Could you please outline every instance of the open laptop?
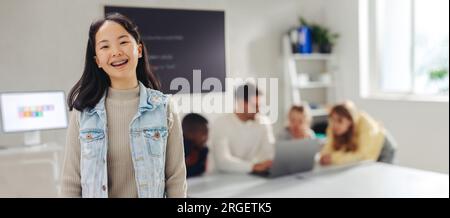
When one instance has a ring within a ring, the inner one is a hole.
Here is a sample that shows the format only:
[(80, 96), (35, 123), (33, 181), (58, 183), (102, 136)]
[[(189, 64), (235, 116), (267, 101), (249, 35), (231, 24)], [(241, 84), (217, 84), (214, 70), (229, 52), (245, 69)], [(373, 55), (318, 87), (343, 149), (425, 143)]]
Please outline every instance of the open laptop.
[(320, 146), (320, 139), (307, 139), (303, 140), (299, 140), (279, 141), (275, 144), (275, 157), (272, 166), (268, 171), (256, 173), (251, 174), (270, 178), (291, 174), (309, 171), (313, 169), (314, 163), (314, 158), (317, 152), (319, 152)]

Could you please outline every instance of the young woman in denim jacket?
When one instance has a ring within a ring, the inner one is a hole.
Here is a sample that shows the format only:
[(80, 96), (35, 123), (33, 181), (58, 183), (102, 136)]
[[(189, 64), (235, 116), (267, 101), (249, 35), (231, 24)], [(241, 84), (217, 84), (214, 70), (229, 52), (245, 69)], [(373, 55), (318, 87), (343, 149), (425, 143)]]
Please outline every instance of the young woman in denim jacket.
[(62, 196), (70, 197), (186, 197), (186, 174), (181, 127), (178, 115), (173, 109), (169, 96), (159, 92), (160, 83), (150, 69), (146, 47), (134, 23), (122, 15), (114, 13), (92, 23), (90, 27), (84, 69), (82, 76), (72, 89), (68, 97), (68, 105), (71, 112), (70, 124), (68, 130), (64, 163), (62, 175)]

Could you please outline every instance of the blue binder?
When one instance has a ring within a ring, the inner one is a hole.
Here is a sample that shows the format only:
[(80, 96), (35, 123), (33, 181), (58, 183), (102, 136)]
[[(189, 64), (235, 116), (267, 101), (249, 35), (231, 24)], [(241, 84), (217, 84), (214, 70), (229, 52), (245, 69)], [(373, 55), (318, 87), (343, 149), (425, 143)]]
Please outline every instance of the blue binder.
[(305, 26), (302, 26), (298, 28), (298, 34), (299, 39), (298, 42), (298, 52), (301, 53), (312, 53), (312, 41), (311, 30), (309, 27)]

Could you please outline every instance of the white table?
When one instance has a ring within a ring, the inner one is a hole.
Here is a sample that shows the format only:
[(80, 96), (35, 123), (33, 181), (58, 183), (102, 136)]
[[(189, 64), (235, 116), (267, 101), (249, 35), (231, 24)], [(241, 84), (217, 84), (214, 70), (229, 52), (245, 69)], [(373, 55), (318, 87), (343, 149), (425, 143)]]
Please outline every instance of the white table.
[(0, 149), (0, 197), (54, 197), (58, 196), (59, 188), (59, 154), (63, 151), (63, 147), (53, 143), (47, 143), (49, 144), (30, 146), (8, 146)]
[(285, 197), (289, 198), (310, 197), (444, 197), (449, 198), (449, 175), (380, 163), (363, 163), (351, 166), (334, 168), (317, 168), (312, 172), (285, 176), (273, 179), (264, 178), (247, 174), (214, 174), (188, 179), (188, 197), (198, 198), (239, 198), (243, 197), (260, 198), (281, 198)]

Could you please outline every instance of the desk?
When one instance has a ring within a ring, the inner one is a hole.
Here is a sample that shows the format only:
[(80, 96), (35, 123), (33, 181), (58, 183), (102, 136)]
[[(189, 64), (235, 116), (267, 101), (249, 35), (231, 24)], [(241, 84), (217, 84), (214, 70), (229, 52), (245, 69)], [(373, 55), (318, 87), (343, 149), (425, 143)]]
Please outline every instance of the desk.
[(188, 179), (188, 197), (213, 198), (239, 198), (243, 197), (258, 198), (276, 198), (323, 197), (442, 197), (449, 198), (449, 175), (380, 163), (364, 163), (346, 167), (330, 169), (323, 168), (314, 170), (312, 172), (285, 176), (273, 179), (268, 179), (247, 174), (214, 174)]

